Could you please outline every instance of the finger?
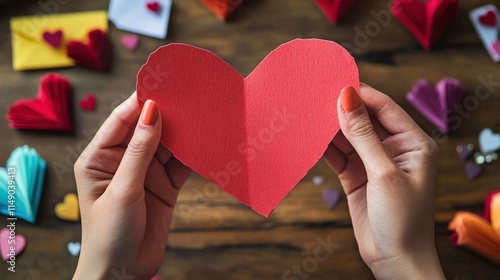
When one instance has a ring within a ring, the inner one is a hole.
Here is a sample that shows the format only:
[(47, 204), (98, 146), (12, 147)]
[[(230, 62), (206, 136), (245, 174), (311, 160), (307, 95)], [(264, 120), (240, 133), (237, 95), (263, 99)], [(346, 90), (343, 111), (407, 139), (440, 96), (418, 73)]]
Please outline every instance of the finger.
[(138, 122), (133, 135), (126, 149), (123, 157), (114, 177), (118, 179), (118, 183), (107, 187), (113, 192), (117, 191), (118, 193), (132, 196), (137, 193), (132, 190), (143, 191), (145, 177), (154, 155), (158, 147), (161, 135), (161, 120), (160, 113), (155, 102), (151, 100), (147, 100), (144, 105)]
[(186, 166), (173, 156), (167, 163), (165, 166), (165, 169), (170, 178), (172, 185), (179, 190), (189, 177), (191, 175), (192, 171), (189, 167)]
[(337, 175), (342, 173), (346, 166), (347, 162), (347, 158), (343, 152), (341, 151), (332, 143), (328, 147), (324, 154), (324, 156), (325, 160), (330, 167)]
[(169, 161), (172, 156), (172, 153), (166, 148), (161, 144), (158, 147), (158, 148), (155, 155), (159, 162), (163, 165), (164, 165)]
[(395, 166), (392, 160), (388, 155), (381, 141), (376, 132), (365, 107), (362, 100), (353, 87), (346, 87), (341, 92), (338, 103), (338, 110), (340, 126), (346, 138), (354, 148), (364, 164), (368, 174), (372, 172), (378, 173), (382, 169), (388, 169)]
[(117, 107), (113, 111), (106, 121), (104, 123), (96, 134), (90, 145), (99, 148), (105, 148), (117, 146), (124, 142), (128, 135), (134, 128), (141, 111), (141, 107), (135, 92), (130, 97)]

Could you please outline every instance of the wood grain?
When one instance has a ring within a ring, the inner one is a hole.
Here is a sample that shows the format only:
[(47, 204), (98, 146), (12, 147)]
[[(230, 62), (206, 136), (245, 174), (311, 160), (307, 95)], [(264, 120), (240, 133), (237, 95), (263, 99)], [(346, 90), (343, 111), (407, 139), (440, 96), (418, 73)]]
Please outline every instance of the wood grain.
[[(101, 74), (79, 68), (58, 69), (53, 71), (68, 76), (73, 83), (75, 132), (69, 135), (43, 132), (16, 131), (9, 128), (5, 118), (0, 119), (0, 162), (5, 163), (11, 151), (18, 145), (27, 144), (36, 148), (49, 165), (37, 225), (19, 222), (17, 231), (28, 238), (28, 246), (18, 260), (16, 274), (8, 273), (6, 263), (0, 264), (0, 279), (71, 279), (78, 260), (65, 249), (68, 242), (81, 240), (80, 225), (61, 221), (56, 218), (53, 209), (66, 193), (76, 191), (72, 168), (73, 163), (112, 109), (129, 95), (135, 87), (135, 75), (150, 53), (158, 47), (171, 42), (187, 43), (211, 50), (235, 67), (243, 75), (247, 75), (268, 53), (279, 45), (294, 38), (318, 37), (342, 43), (352, 51), (358, 63), (362, 80), (389, 95), (406, 110), (427, 133), (432, 134), (433, 127), (406, 102), (405, 94), (418, 79), (425, 78), (434, 83), (447, 75), (460, 79), (466, 87), (468, 96), (473, 96), (482, 78), (500, 81), (499, 66), (491, 61), (468, 20), (467, 11), (490, 1), (462, 1), (462, 10), (457, 20), (431, 52), (425, 52), (403, 26), (390, 16), (377, 30), (375, 14), (386, 15), (388, 0), (359, 1), (338, 25), (331, 25), (312, 1), (247, 0), (227, 22), (221, 22), (197, 0), (174, 1), (167, 41), (142, 37), (138, 51), (130, 52), (118, 43), (124, 33), (111, 26), (109, 34), (113, 43), (113, 67), (109, 74)], [(338, 180), (324, 162), (320, 161), (280, 205), (268, 220), (261, 217), (222, 191), (216, 192), (201, 176), (193, 175), (181, 192), (163, 265), (158, 275), (165, 279), (280, 279), (295, 266), (309, 265), (308, 279), (374, 279), (359, 256), (345, 200), (334, 210), (328, 210), (322, 201), (321, 192), (324, 187), (341, 189)], [(500, 86), (492, 86), (490, 97), (468, 113), (459, 129), (440, 141), (439, 174), (435, 207), (436, 241), (440, 259), (448, 279), (500, 279), (500, 268), (470, 252), (450, 245), (447, 224), (457, 210), (465, 210), (481, 213), (484, 196), (491, 190), (500, 188), (499, 161), (486, 166), (484, 175), (472, 182), (467, 180), (463, 171), (463, 164), (456, 155), (455, 148), (458, 143), (472, 143), (476, 145), (479, 131), (486, 126), (499, 131)], [(44, 12), (38, 1), (17, 1), (0, 7), (0, 74), (0, 115), (6, 116), (6, 107), (17, 99), (35, 96), (40, 77), (49, 71), (13, 72), (8, 21), (11, 16), (30, 15)], [(107, 9), (108, 1), (72, 1), (59, 5), (57, 13)], [(325, 261), (317, 261), (317, 268), (311, 261), (319, 239), (332, 241), (338, 245)], [(87, 92), (94, 92), (99, 99), (96, 112), (83, 112), (76, 104)], [(355, 35), (373, 26), (367, 43), (359, 44)], [(315, 174), (325, 177), (324, 186), (314, 186), (310, 180)], [(58, 164), (65, 167), (58, 171), (53, 167)]]

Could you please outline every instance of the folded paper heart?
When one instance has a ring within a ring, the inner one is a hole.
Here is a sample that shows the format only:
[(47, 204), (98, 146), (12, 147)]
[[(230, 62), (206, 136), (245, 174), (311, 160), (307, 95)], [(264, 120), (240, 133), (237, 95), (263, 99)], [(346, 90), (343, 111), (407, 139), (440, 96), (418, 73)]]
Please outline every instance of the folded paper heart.
[(62, 76), (55, 74), (48, 74), (42, 77), (37, 99), (24, 99), (17, 101), (8, 108), (7, 118), (11, 121), (10, 126), (17, 129), (50, 130), (54, 130), (68, 132), (72, 131), (72, 126), (70, 114), (70, 102), (71, 86), (69, 80)]
[(82, 110), (90, 111), (94, 110), (96, 106), (96, 98), (94, 94), (90, 93), (89, 93), (81, 99), (79, 103), (80, 108), (84, 109)]
[[(36, 150), (25, 145), (21, 147), (17, 147), (10, 156), (7, 162), (7, 168), (0, 168), (0, 213), (10, 217), (15, 217), (26, 220), (31, 223), (35, 222), (39, 205), (44, 179), (46, 167), (46, 163), (38, 154)], [(9, 197), (14, 190), (14, 197)]]
[(220, 20), (224, 20), (228, 18), (244, 1), (245, 0), (202, 0), (203, 4), (215, 14)]
[(430, 49), (442, 35), (457, 16), (460, 9), (459, 2), (458, 0), (429, 0), (424, 2), (419, 0), (395, 0), (391, 8), (391, 11), (396, 18), (409, 29), (409, 30), (426, 50)]
[(357, 0), (314, 0), (314, 1), (322, 10), (329, 20), (333, 23), (337, 23), (356, 1)]
[(63, 220), (70, 221), (75, 221), (75, 222), (80, 220), (79, 204), (77, 195), (73, 193), (70, 193), (65, 195), (63, 202), (58, 203), (55, 207), (55, 213), (58, 218)]
[(99, 71), (107, 71), (110, 63), (110, 58), (111, 46), (106, 32), (96, 29), (89, 32), (88, 37), (88, 42), (84, 43), (76, 41), (69, 41), (66, 47), (66, 53), (71, 58), (79, 65), (91, 69)]
[(6, 261), (10, 260), (11, 256), (17, 257), (26, 247), (26, 238), (20, 234), (15, 232), (11, 234), (11, 229), (7, 227), (0, 230), (0, 252), (3, 260)]
[(211, 52), (184, 44), (172, 44), (161, 47), (152, 54), (137, 75), (137, 97), (142, 102), (151, 99), (157, 102), (163, 121), (161, 143), (171, 151), (177, 159), (261, 214), (267, 216), (320, 158), (339, 129), (336, 109), (337, 100), (341, 90), (347, 86), (359, 87), (358, 71), (354, 60), (346, 50), (334, 42), (316, 39), (298, 39), (282, 45), (268, 55), (248, 77), (244, 78), (229, 65)]
[(442, 133), (446, 134), (449, 132), (450, 128), (455, 129), (458, 122), (454, 119), (457, 113), (455, 106), (461, 102), (464, 94), (464, 87), (458, 80), (451, 78), (445, 78), (439, 81), (435, 89), (427, 80), (419, 80), (407, 95), (407, 99), (421, 114), (438, 128)]
[(58, 30), (54, 32), (45, 31), (42, 35), (43, 40), (49, 44), (49, 45), (55, 49), (57, 49), (59, 46), (63, 36), (63, 32), (60, 30)]

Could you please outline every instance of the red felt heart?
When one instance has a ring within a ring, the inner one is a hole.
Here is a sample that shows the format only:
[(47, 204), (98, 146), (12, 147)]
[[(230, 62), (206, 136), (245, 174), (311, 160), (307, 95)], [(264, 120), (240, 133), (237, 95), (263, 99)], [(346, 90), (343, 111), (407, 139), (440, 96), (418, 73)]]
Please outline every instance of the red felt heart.
[(83, 110), (91, 111), (95, 109), (96, 103), (96, 98), (94, 94), (90, 93), (80, 100), (79, 105)]
[(407, 27), (414, 35), (423, 47), (428, 51), (441, 36), (458, 14), (460, 8), (458, 0), (429, 0), (424, 3), (424, 2), (417, 0), (394, 0), (391, 11), (397, 19)]
[(137, 83), (137, 97), (142, 102), (151, 99), (156, 101), (160, 109), (164, 127), (162, 131), (161, 143), (171, 151), (177, 159), (194, 170), (261, 214), (267, 216), (320, 158), (339, 129), (336, 109), (337, 99), (343, 87), (350, 86), (359, 87), (358, 71), (354, 60), (345, 49), (333, 42), (315, 39), (298, 39), (282, 45), (268, 55), (248, 77), (244, 78), (229, 65), (211, 52), (183, 44), (171, 44), (160, 48), (151, 54), (147, 62), (139, 71)]
[(479, 17), (479, 22), (484, 25), (490, 27), (496, 27), (497, 23), (497, 19), (496, 14), (494, 11), (490, 10), (489, 11)]
[(9, 107), (7, 118), (11, 121), (10, 126), (14, 128), (21, 129), (50, 130), (71, 131), (70, 104), (71, 85), (68, 79), (62, 76), (55, 74), (49, 74), (42, 77), (37, 99), (25, 99), (17, 101)]
[(324, 13), (327, 17), (332, 23), (337, 23), (340, 19), (349, 9), (356, 1), (357, 0), (314, 0), (318, 6), (322, 9)]
[(54, 32), (45, 31), (42, 35), (43, 40), (49, 44), (51, 46), (56, 49), (59, 47), (61, 41), (63, 36), (63, 32), (60, 30), (58, 30)]
[(156, 1), (151, 1), (153, 2), (148, 2), (146, 5), (147, 9), (148, 9), (153, 12), (155, 13), (159, 13), (161, 7), (159, 3)]
[(109, 40), (107, 34), (101, 30), (96, 29), (89, 32), (88, 37), (88, 41), (86, 44), (76, 41), (72, 41), (68, 42), (66, 49), (67, 55), (71, 58), (75, 60), (78, 65), (92, 69), (100, 71), (104, 71), (108, 70), (110, 61), (110, 55), (111, 49)]

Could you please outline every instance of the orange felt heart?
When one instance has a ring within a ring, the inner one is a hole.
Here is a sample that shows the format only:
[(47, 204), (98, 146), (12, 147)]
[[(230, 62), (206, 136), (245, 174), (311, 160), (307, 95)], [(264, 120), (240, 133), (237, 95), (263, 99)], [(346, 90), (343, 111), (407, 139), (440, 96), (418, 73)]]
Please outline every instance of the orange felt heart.
[(58, 218), (63, 220), (70, 221), (79, 221), (80, 219), (79, 206), (78, 199), (77, 195), (73, 193), (70, 193), (65, 195), (63, 202), (56, 204), (55, 209), (55, 213)]
[(282, 45), (268, 55), (248, 77), (244, 78), (229, 65), (211, 52), (183, 44), (171, 44), (160, 48), (151, 54), (146, 64), (141, 68), (137, 79), (137, 96), (140, 101), (153, 100), (158, 104), (163, 121), (161, 143), (171, 151), (177, 159), (194, 170), (261, 214), (267, 216), (306, 174), (322, 156), (328, 145), (339, 130), (337, 115), (337, 100), (341, 90), (348, 85), (359, 89), (358, 71), (354, 60), (346, 50), (334, 42), (315, 39), (298, 39)]

